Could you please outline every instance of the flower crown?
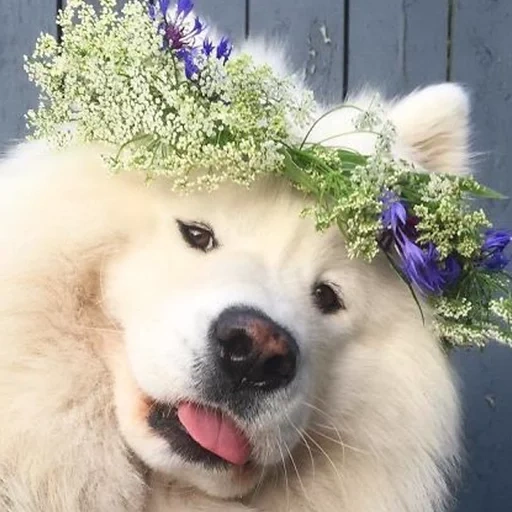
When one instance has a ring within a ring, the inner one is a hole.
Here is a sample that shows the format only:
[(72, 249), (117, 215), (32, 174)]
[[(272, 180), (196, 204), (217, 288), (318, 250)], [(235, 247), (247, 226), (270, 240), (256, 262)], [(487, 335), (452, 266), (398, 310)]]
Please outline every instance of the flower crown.
[[(420, 308), (426, 300), (434, 310), (434, 326), (441, 338), (452, 344), (484, 344), (491, 339), (512, 343), (512, 297), (505, 250), (511, 241), (511, 233), (493, 229), (484, 212), (469, 207), (469, 198), (503, 198), (469, 177), (423, 173), (411, 163), (395, 159), (390, 152), (396, 136), (392, 125), (382, 117), (378, 107), (359, 112), (356, 130), (377, 132), (376, 153), (369, 155), (307, 142), (315, 123), (313, 96), (300, 91), (291, 80), (276, 77), (268, 66), (257, 66), (247, 54), (232, 55), (232, 45), (226, 37), (215, 42), (207, 36), (205, 24), (192, 14), (192, 0), (179, 0), (175, 6), (168, 0), (128, 0), (121, 13), (116, 12), (115, 0), (101, 0), (100, 14), (82, 0), (70, 0), (57, 18), (63, 35), (60, 45), (50, 34), (39, 37), (33, 57), (26, 62), (29, 77), (41, 88), (40, 108), (27, 114), (34, 138), (43, 138), (60, 147), (76, 142), (99, 141), (117, 150), (104, 156), (112, 171), (143, 170), (149, 180), (164, 174), (176, 190), (213, 189), (225, 180), (248, 186), (260, 176), (271, 173), (283, 176), (315, 200), (305, 213), (313, 215), (319, 230), (336, 224), (344, 235), (349, 256), (370, 261), (382, 252), (410, 289)], [(297, 140), (292, 126), (305, 128), (311, 126), (304, 140)]]

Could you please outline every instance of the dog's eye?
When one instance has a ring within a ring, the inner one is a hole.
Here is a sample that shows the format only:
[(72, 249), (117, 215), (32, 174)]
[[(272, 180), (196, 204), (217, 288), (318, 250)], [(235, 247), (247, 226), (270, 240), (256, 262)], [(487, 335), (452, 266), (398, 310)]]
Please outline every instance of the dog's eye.
[(210, 251), (218, 246), (213, 232), (211, 228), (203, 224), (194, 223), (188, 224), (178, 220), (177, 222), (181, 235), (190, 247), (206, 252)]
[(316, 285), (313, 291), (313, 295), (315, 303), (322, 313), (327, 314), (334, 313), (344, 308), (343, 302), (339, 296), (333, 288), (327, 284), (321, 283)]

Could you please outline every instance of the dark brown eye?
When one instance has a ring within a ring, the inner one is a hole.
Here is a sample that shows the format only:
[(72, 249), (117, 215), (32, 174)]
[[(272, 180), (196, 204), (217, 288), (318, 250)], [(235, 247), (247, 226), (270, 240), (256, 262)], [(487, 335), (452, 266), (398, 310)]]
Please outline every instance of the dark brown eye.
[(313, 292), (313, 295), (315, 303), (322, 313), (327, 314), (334, 313), (342, 309), (344, 309), (344, 305), (341, 299), (334, 289), (330, 286), (324, 283), (319, 283), (321, 284), (316, 285)]
[(210, 251), (218, 246), (213, 232), (211, 228), (203, 224), (193, 223), (188, 224), (178, 220), (177, 222), (181, 235), (190, 247), (206, 252)]

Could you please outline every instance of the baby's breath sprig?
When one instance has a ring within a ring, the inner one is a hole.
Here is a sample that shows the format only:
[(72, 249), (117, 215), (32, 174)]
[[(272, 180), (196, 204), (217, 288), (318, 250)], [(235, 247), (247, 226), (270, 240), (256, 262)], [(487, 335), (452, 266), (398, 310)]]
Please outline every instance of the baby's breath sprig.
[[(313, 122), (314, 103), (312, 95), (299, 89), (292, 80), (277, 77), (268, 66), (257, 66), (247, 54), (233, 55), (231, 42), (225, 37), (216, 42), (208, 37), (206, 24), (193, 15), (192, 0), (150, 0), (127, 0), (121, 13), (116, 10), (115, 0), (101, 0), (99, 13), (83, 0), (69, 0), (57, 19), (63, 34), (61, 45), (51, 35), (42, 35), (26, 65), (29, 76), (41, 89), (39, 109), (28, 113), (28, 122), (35, 138), (43, 138), (58, 147), (76, 143), (101, 142), (108, 148), (104, 158), (113, 172), (144, 170), (149, 181), (159, 175), (167, 177), (176, 191), (211, 190), (227, 180), (247, 187), (264, 174), (280, 174), (313, 199), (305, 213), (313, 217), (320, 231), (336, 224), (344, 236), (349, 257), (371, 261), (382, 252), (410, 289), (419, 306), (428, 301), (434, 310), (434, 329), (451, 344), (475, 343), (480, 345), (492, 338), (512, 344), (512, 301), (507, 250), (512, 239), (510, 233), (493, 229), (483, 210), (471, 210), (469, 199), (475, 197), (502, 198), (470, 177), (428, 174), (409, 162), (396, 159), (392, 153), (396, 137), (394, 126), (387, 120), (378, 100), (367, 111), (352, 107), (359, 112), (354, 130), (375, 136), (375, 151), (371, 156), (307, 141), (318, 121)], [(293, 137), (298, 128), (308, 132), (302, 142)]]

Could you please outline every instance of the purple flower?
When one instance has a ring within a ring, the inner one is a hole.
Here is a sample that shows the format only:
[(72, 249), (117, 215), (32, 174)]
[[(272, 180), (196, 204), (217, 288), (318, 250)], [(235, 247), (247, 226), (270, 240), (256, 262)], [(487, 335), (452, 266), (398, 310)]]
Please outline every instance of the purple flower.
[(499, 250), (503, 251), (508, 245), (512, 240), (512, 235), (505, 231), (492, 229), (485, 232), (485, 238), (482, 247), (482, 251), (486, 251)]
[(185, 74), (188, 80), (193, 79), (194, 75), (198, 74), (200, 70), (195, 61), (194, 51), (189, 49), (181, 48), (176, 54), (179, 60), (183, 62), (185, 67)]
[(203, 53), (208, 57), (213, 53), (214, 47), (213, 43), (208, 37), (204, 39), (203, 44)]
[(165, 17), (169, 8), (169, 6), (170, 0), (158, 0), (159, 2), (160, 11), (164, 17)]
[(151, 2), (148, 6), (148, 12), (151, 19), (154, 20), (156, 19), (156, 8), (154, 4), (152, 3)]
[(232, 50), (232, 46), (228, 38), (227, 37), (223, 37), (217, 47), (216, 56), (218, 60), (222, 60), (223, 59), (225, 64), (227, 62), (231, 54)]
[(205, 27), (201, 21), (196, 16), (193, 28), (187, 30), (187, 28), (177, 23), (170, 22), (166, 22), (164, 34), (170, 48), (174, 50), (178, 50), (185, 47), (189, 49), (193, 49), (196, 48), (195, 43), (195, 38), (201, 34), (204, 31)]
[(425, 252), (418, 246), (412, 242), (406, 240), (401, 248), (402, 260), (402, 270), (410, 282), (418, 287), (422, 291), (426, 293), (439, 293), (442, 283), (442, 278), (436, 263), (435, 256), (435, 249), (430, 244)]
[(381, 199), (384, 207), (381, 216), (382, 225), (386, 231), (384, 239), (388, 243), (383, 243), (384, 250), (389, 250), (393, 245), (400, 256), (402, 271), (409, 282), (425, 294), (440, 294), (445, 288), (453, 283), (460, 277), (461, 267), (456, 257), (452, 255), (443, 261), (439, 259), (439, 253), (435, 245), (431, 242), (427, 243), (425, 247), (421, 247), (416, 243), (417, 235), (416, 226), (418, 222), (417, 218), (408, 214), (406, 206), (394, 192), (388, 190), (382, 194)]
[(510, 257), (503, 253), (512, 241), (512, 235), (508, 232), (494, 229), (487, 231), (481, 248), (482, 256), (481, 254), (480, 266), (490, 271), (500, 271), (506, 268), (510, 262)]
[(449, 256), (443, 263), (439, 259), (439, 254), (434, 244), (430, 241), (424, 249), (412, 242), (407, 240), (400, 249), (402, 257), (402, 269), (409, 281), (425, 294), (441, 294), (446, 287), (454, 283), (460, 275), (461, 271), (460, 265), (454, 256)]
[(450, 255), (445, 261), (444, 264), (443, 275), (447, 285), (450, 285), (456, 282), (460, 276), (462, 271), (462, 268), (458, 260), (454, 255)]
[(193, 24), (187, 20), (194, 7), (192, 0), (178, 0), (176, 9), (173, 15), (169, 14), (170, 0), (158, 0), (158, 9), (155, 0), (150, 0), (148, 9), (151, 19), (160, 21), (159, 29), (163, 32), (165, 41), (164, 48), (169, 48), (173, 50), (178, 50), (185, 47), (191, 49), (196, 47), (196, 42), (195, 38), (203, 32), (205, 27), (198, 17), (195, 18)]
[(407, 216), (407, 212), (405, 206), (393, 192), (388, 191), (382, 195), (381, 200), (385, 207), (380, 218), (385, 229), (391, 229), (396, 234), (398, 230), (406, 224)]
[[(188, 16), (193, 9), (194, 5), (192, 1), (190, 0), (178, 0), (177, 9), (177, 16), (178, 18), (181, 14), (182, 15), (184, 20), (187, 16)], [(168, 5), (169, 1), (170, 0), (164, 0)]]
[[(216, 47), (209, 38), (201, 39), (207, 26), (197, 17), (190, 19), (194, 5), (192, 0), (178, 0), (175, 9), (170, 9), (170, 0), (150, 0), (148, 9), (150, 18), (158, 23), (158, 29), (163, 35), (163, 44), (162, 49), (174, 52), (178, 60), (184, 64), (186, 79), (193, 80), (201, 71), (200, 67), (205, 57), (211, 57)], [(232, 51), (232, 46), (229, 40), (223, 37), (216, 48), (216, 57), (226, 63)]]

